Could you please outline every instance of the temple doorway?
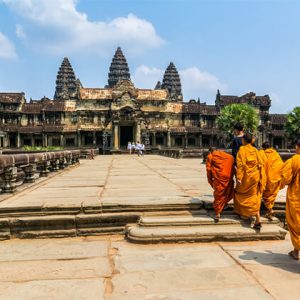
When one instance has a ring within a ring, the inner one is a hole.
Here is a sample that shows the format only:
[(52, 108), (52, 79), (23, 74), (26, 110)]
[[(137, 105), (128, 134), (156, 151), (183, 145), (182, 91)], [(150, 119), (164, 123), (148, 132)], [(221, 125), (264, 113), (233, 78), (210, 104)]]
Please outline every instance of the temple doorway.
[(120, 146), (122, 147), (126, 147), (129, 141), (132, 142), (133, 140), (133, 126), (120, 126)]

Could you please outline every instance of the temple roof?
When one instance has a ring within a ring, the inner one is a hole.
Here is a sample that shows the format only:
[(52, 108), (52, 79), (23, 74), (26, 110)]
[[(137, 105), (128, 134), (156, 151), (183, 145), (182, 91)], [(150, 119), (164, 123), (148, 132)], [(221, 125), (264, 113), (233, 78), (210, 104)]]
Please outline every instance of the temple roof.
[[(113, 98), (113, 89), (109, 88), (83, 88), (79, 90), (80, 98), (80, 99), (85, 100), (112, 100)], [(165, 90), (158, 90), (142, 89), (138, 89), (138, 94), (136, 99), (139, 100), (163, 100), (167, 101), (167, 91)]]
[(269, 115), (271, 123), (284, 124), (287, 120), (287, 114), (271, 114)]
[(68, 59), (68, 58), (65, 57), (60, 67), (57, 75), (56, 84), (56, 89), (54, 97), (55, 100), (64, 99), (71, 99), (76, 97), (77, 96), (78, 84), (81, 83), (77, 81), (75, 75), (74, 71)]
[(0, 103), (8, 104), (13, 103), (11, 104), (15, 103), (18, 104), (23, 102), (21, 101), (25, 101), (25, 98), (24, 93), (0, 93)]
[(180, 77), (176, 68), (173, 62), (170, 62), (170, 63), (166, 70), (165, 71), (161, 87), (164, 89), (167, 89), (169, 93), (171, 98), (175, 100), (182, 100), (182, 96), (181, 85)]
[(108, 76), (108, 87), (112, 88), (113, 87), (117, 84), (119, 80), (130, 80), (130, 76), (129, 69), (126, 59), (120, 47), (118, 47), (115, 53), (110, 66)]
[(219, 90), (216, 97), (216, 105), (221, 107), (227, 105), (237, 103), (243, 103), (250, 104), (256, 106), (270, 106), (271, 104), (271, 100), (269, 96), (270, 95), (258, 96), (252, 92), (247, 93), (241, 96), (224, 95), (220, 95)]

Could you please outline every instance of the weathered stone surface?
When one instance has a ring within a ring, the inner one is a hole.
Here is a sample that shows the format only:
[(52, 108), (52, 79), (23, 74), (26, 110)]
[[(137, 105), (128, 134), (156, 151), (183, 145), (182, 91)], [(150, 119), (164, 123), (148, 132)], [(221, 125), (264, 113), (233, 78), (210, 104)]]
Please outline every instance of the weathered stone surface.
[(236, 225), (207, 225), (205, 226), (175, 227), (140, 227), (136, 226), (128, 227), (126, 232), (126, 236), (130, 241), (140, 243), (176, 242), (190, 241), (191, 242), (196, 241), (200, 242), (221, 241), (238, 241), (261, 240), (268, 240), (266, 239), (275, 240), (284, 239), (287, 231), (276, 225), (267, 225), (263, 226), (260, 232), (257, 231), (249, 227), (244, 227)]

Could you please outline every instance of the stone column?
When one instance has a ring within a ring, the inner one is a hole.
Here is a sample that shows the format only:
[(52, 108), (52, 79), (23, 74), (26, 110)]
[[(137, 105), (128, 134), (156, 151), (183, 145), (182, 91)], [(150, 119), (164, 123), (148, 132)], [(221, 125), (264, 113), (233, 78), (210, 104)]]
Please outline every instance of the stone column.
[(63, 134), (60, 134), (60, 147), (64, 147), (64, 138)]
[(114, 150), (119, 150), (119, 121), (114, 121), (113, 136), (114, 146)]
[(156, 132), (153, 132), (152, 135), (152, 147), (156, 147)]
[(184, 138), (184, 148), (187, 148), (188, 146), (188, 142), (187, 133), (185, 133)]
[(136, 128), (135, 142), (139, 142), (137, 141), (141, 142), (141, 126), (140, 121), (137, 121)]
[(202, 148), (202, 133), (200, 133), (199, 136), (199, 147)]
[(167, 132), (167, 147), (170, 148), (171, 146), (171, 134), (169, 130)]
[(81, 145), (81, 132), (79, 131), (77, 131), (77, 145), (80, 149)]
[(43, 134), (42, 136), (43, 140), (43, 147), (48, 147), (48, 145), (47, 134)]
[(96, 131), (93, 131), (93, 147), (96, 147)]
[(18, 131), (17, 135), (16, 140), (17, 138), (16, 143), (16, 147), (19, 148), (21, 147), (21, 143), (20, 134)]
[(32, 134), (31, 137), (31, 146), (34, 146), (35, 144), (34, 140), (34, 136)]

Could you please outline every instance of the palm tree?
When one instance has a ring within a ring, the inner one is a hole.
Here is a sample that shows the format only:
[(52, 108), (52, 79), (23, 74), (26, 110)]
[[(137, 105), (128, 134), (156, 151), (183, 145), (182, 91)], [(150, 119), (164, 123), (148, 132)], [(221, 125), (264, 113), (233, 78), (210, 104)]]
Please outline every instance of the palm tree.
[(285, 124), (285, 131), (288, 137), (293, 141), (300, 137), (300, 106), (296, 107), (287, 115), (287, 120)]
[(246, 104), (232, 104), (226, 106), (221, 110), (220, 115), (217, 119), (217, 124), (220, 130), (228, 137), (230, 137), (232, 133), (234, 125), (239, 122), (243, 125), (245, 131), (249, 131), (255, 133), (257, 130), (259, 123), (259, 119), (258, 114), (254, 108), (250, 105)]

